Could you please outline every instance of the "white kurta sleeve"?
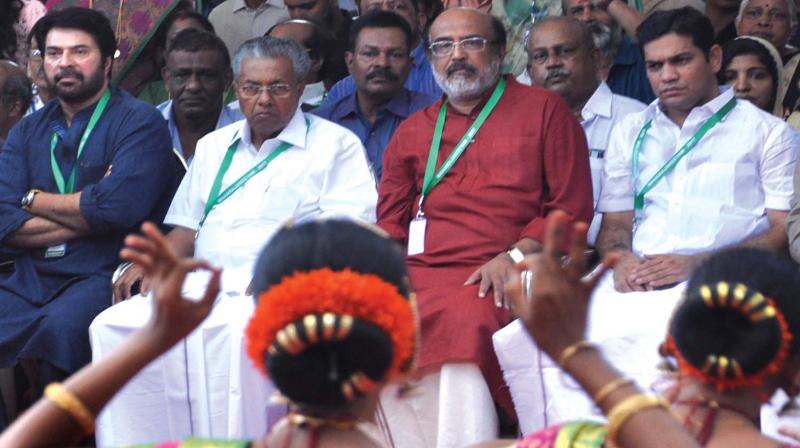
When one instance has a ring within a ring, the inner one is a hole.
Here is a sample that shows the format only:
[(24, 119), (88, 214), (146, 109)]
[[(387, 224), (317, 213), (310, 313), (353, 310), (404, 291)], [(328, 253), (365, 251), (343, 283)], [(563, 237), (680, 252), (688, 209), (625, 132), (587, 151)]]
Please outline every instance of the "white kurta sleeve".
[(779, 123), (770, 134), (765, 142), (763, 155), (759, 173), (765, 196), (765, 209), (788, 211), (791, 207), (793, 191), (793, 175), (797, 151), (800, 146), (800, 135), (789, 126), (783, 123)]
[(597, 207), (598, 212), (623, 212), (633, 210), (634, 195), (631, 162), (631, 151), (633, 144), (632, 129), (630, 117), (613, 127), (609, 141), (608, 148), (605, 153), (605, 160), (601, 179), (600, 196)]
[(363, 146), (360, 141), (355, 135), (348, 131), (340, 134), (333, 165), (327, 172), (323, 183), (319, 201), (322, 219), (338, 216), (358, 219), (371, 223), (376, 222), (376, 211), (377, 195), (376, 184), (368, 163)]

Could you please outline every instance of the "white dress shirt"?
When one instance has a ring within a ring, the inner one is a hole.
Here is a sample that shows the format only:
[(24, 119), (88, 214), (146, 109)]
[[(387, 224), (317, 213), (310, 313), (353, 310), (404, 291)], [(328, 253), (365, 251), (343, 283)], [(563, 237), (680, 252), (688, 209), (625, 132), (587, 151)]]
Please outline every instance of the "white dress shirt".
[[(642, 218), (633, 234), (633, 251), (638, 254), (656, 254), (660, 253), (691, 254), (736, 244), (769, 228), (766, 210), (789, 210), (793, 191), (792, 175), (800, 136), (782, 121), (745, 101), (737, 101), (736, 105), (723, 120), (713, 127), (685, 157), (646, 195)], [(638, 191), (714, 113), (724, 106), (733, 96), (733, 89), (727, 89), (711, 101), (692, 110), (680, 128), (660, 109), (658, 100), (639, 113), (631, 115), (613, 130), (606, 156), (598, 209), (602, 212), (620, 212), (633, 210), (634, 193), (631, 160), (633, 143), (643, 125), (649, 120), (654, 120), (642, 145), (639, 160), (640, 173), (636, 185)]]
[[(276, 389), (253, 366), (245, 354), (244, 330), (254, 310), (254, 297), (243, 294), (251, 279), (253, 266), (264, 245), (281, 225), (291, 219), (298, 221), (336, 216), (374, 222), (377, 193), (360, 140), (347, 129), (312, 115), (305, 115), (298, 110), (281, 133), (256, 148), (252, 145), (249, 127), (244, 120), (210, 133), (198, 142), (196, 154), (178, 190), (165, 220), (169, 224), (197, 230), (213, 182), (227, 149), (237, 135), (242, 137), (222, 184), (222, 191), (285, 141), (292, 145), (229, 197), (213, 209), (199, 231), (194, 256), (223, 268), (222, 289), (210, 314), (198, 328), (171, 350), (151, 363), (125, 386), (99, 415), (97, 421), (97, 446), (125, 446), (156, 440), (182, 439), (188, 436), (231, 439), (252, 439), (260, 437), (285, 413), (285, 406), (269, 403)], [(94, 361), (103, 359), (149, 320), (152, 310), (150, 297), (138, 295), (101, 312), (89, 328)], [(190, 273), (183, 285), (183, 294), (189, 297), (202, 297), (207, 280), (206, 272)]]
[[(165, 219), (165, 223), (197, 230), (211, 187), (227, 150), (237, 135), (241, 140), (221, 186), (221, 192), (285, 141), (293, 146), (277, 157), (262, 171), (254, 176), (230, 197), (213, 208), (199, 232), (195, 245), (195, 256), (225, 268), (228, 278), (235, 274), (242, 290), (246, 287), (252, 274), (252, 268), (261, 249), (279, 227), (290, 219), (296, 221), (337, 216), (374, 222), (377, 194), (361, 142), (352, 132), (338, 125), (311, 115), (305, 115), (298, 110), (277, 138), (267, 140), (257, 149), (251, 142), (249, 125), (243, 120), (209, 134), (198, 141), (194, 160), (178, 189)], [(227, 291), (233, 284), (225, 281)]]
[(605, 82), (600, 82), (598, 87), (581, 110), (581, 124), (585, 132), (589, 150), (590, 164), (592, 180), (595, 215), (590, 226), (587, 239), (590, 245), (594, 246), (602, 219), (602, 213), (598, 212), (597, 208), (601, 190), (601, 182), (605, 154), (613, 127), (631, 113), (639, 112), (645, 109), (646, 105), (637, 100), (613, 93)]

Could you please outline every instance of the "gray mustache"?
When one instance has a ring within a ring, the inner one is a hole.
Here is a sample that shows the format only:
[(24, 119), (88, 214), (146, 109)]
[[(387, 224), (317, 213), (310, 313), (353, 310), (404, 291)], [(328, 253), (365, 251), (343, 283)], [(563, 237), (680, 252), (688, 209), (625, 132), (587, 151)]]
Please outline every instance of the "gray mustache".
[(460, 61), (456, 61), (458, 62), (454, 62), (449, 66), (448, 66), (446, 71), (446, 75), (449, 76), (453, 73), (458, 70), (464, 70), (468, 71), (473, 74), (477, 74), (477, 68), (474, 66), (468, 63)]
[(544, 79), (545, 81), (549, 81), (552, 77), (558, 76), (562, 76), (566, 77), (570, 76), (570, 72), (565, 69), (561, 68), (557, 68), (559, 69), (548, 70), (545, 75)]

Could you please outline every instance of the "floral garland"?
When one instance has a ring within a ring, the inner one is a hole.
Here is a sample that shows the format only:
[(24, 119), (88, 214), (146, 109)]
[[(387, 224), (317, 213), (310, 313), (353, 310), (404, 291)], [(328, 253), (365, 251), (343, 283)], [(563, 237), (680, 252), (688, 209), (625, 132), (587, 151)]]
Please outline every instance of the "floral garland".
[(275, 340), (277, 333), (288, 325), (309, 314), (316, 315), (331, 313), (341, 316), (348, 315), (377, 325), (390, 337), (393, 348), (393, 359), (386, 378), (391, 378), (407, 369), (414, 354), (416, 331), (414, 312), (411, 302), (399, 293), (397, 287), (375, 275), (358, 273), (351, 270), (333, 271), (327, 267), (306, 272), (300, 272), (284, 277), (282, 281), (261, 294), (255, 311), (246, 330), (246, 345), (248, 355), (257, 368), (268, 376), (264, 356)]

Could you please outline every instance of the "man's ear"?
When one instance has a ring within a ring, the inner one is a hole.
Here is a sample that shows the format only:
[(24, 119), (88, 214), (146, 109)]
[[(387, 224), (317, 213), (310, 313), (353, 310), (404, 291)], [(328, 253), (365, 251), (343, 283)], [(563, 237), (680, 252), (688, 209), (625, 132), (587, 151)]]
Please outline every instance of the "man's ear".
[(9, 109), (9, 115), (13, 117), (18, 121), (24, 116), (27, 110), (23, 109), (23, 105), (21, 100), (18, 99), (14, 101)]
[(720, 46), (716, 44), (714, 44), (709, 51), (709, 61), (715, 74), (719, 72), (721, 68), (722, 58), (722, 50)]
[(230, 88), (233, 81), (233, 73), (231, 68), (227, 67), (223, 75), (224, 89), (226, 91)]
[[(104, 63), (104, 70), (106, 77), (110, 79), (113, 63), (113, 57), (106, 57)], [(42, 64), (42, 67), (44, 67), (44, 64)]]
[(352, 75), (352, 65), (354, 61), (355, 56), (353, 52), (349, 51), (346, 51), (344, 56), (346, 65), (350, 74)]

